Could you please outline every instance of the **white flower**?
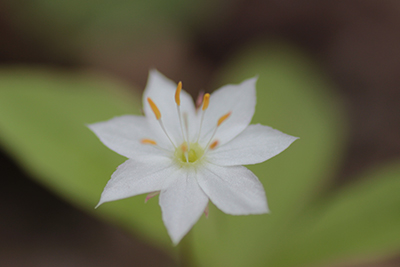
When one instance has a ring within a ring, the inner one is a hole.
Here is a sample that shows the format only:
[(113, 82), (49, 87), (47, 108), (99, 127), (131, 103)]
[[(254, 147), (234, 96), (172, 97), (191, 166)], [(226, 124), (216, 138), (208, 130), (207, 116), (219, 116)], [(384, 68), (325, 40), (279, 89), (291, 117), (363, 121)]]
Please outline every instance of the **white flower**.
[(205, 94), (200, 106), (196, 108), (189, 94), (182, 90), (182, 84), (175, 84), (154, 69), (150, 74), (143, 98), (143, 105), (145, 116), (128, 115), (114, 118), (110, 120), (89, 125), (89, 127), (107, 147), (128, 158), (112, 175), (103, 192), (98, 206), (103, 203), (146, 193), (150, 193), (147, 199), (160, 192), (159, 201), (162, 211), (163, 221), (174, 244), (178, 243), (207, 209), (209, 199), (223, 212), (234, 215), (262, 214), (268, 212), (266, 197), (262, 184), (252, 172), (240, 165), (255, 164), (265, 161), (283, 151), (297, 138), (263, 125), (249, 125), (254, 113), (256, 103), (255, 78), (246, 80), (238, 85), (227, 85), (216, 91), (211, 95)]

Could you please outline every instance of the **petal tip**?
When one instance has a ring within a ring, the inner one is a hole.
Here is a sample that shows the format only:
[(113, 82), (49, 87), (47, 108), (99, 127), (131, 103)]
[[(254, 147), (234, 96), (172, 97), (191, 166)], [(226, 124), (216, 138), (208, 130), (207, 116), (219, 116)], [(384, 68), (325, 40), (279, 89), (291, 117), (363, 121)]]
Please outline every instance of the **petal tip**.
[(171, 237), (172, 242), (173, 246), (177, 246), (181, 240), (183, 238), (175, 239), (174, 239)]
[(249, 84), (255, 88), (253, 89), (255, 89), (257, 81), (258, 81), (258, 75), (257, 75), (253, 77), (245, 80), (241, 83), (241, 85), (245, 85)]
[(171, 239), (173, 246), (177, 246), (180, 242), (185, 236), (188, 232), (189, 231), (182, 233), (183, 232), (179, 233), (172, 233), (172, 232), (168, 230), (168, 229), (167, 227), (167, 231)]
[(96, 209), (101, 205), (104, 203), (104, 202), (100, 200), (98, 204), (96, 205), (94, 209)]
[(295, 141), (299, 139), (300, 139), (300, 137), (292, 136), (289, 135), (291, 138), (289, 145), (290, 145)]
[(149, 71), (149, 77), (156, 75), (163, 75), (155, 68), (151, 68)]

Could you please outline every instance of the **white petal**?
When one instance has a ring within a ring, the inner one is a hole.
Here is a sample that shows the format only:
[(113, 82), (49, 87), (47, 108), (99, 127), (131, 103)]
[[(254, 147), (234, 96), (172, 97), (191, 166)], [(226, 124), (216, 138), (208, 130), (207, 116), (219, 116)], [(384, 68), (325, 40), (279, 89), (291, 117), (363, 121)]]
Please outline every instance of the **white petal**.
[(159, 199), (160, 204), (162, 211), (163, 220), (169, 234), (174, 244), (176, 245), (198, 220), (206, 208), (208, 201), (207, 197), (199, 186), (193, 169), (182, 168), (177, 174), (176, 178), (169, 186), (166, 190), (162, 190)]
[(227, 85), (217, 90), (211, 94), (209, 106), (205, 112), (202, 130), (202, 135), (201, 142), (204, 146), (208, 141), (212, 134), (213, 130), (217, 124), (218, 119), (229, 112), (232, 112), (229, 118), (220, 125), (214, 139), (219, 140), (220, 144), (226, 143), (243, 131), (249, 124), (255, 111), (256, 99), (256, 94), (255, 85), (257, 78), (251, 78), (237, 85)]
[[(175, 101), (175, 93), (177, 86), (175, 83), (164, 76), (156, 70), (150, 70), (149, 76), (146, 88), (143, 94), (143, 106), (145, 114), (151, 125), (154, 130), (161, 130), (160, 126), (147, 100), (149, 96), (157, 106), (161, 113), (161, 119), (169, 135), (176, 145), (182, 142), (182, 133), (180, 125), (176, 102)], [(192, 97), (182, 89), (180, 97), (181, 101), (180, 110), (181, 108), (181, 114), (187, 114), (189, 122), (195, 122), (195, 109)], [(197, 130), (197, 123), (189, 126), (192, 136)]]
[(251, 125), (235, 138), (228, 143), (222, 146), (208, 152), (207, 155), (207, 160), (214, 164), (224, 166), (229, 166), (253, 164), (263, 162), (280, 153), (284, 150), (294, 141), (298, 138), (283, 133), (270, 127), (258, 124), (256, 125)]
[(171, 176), (177, 172), (177, 167), (171, 160), (167, 159), (139, 162), (132, 160), (128, 160), (118, 167), (116, 171), (113, 173), (111, 178), (104, 189), (99, 202), (98, 206), (105, 202), (107, 202), (122, 199), (141, 194), (150, 192), (159, 191), (163, 188), (168, 185)]
[(110, 120), (88, 125), (88, 126), (107, 147), (121, 155), (133, 159), (152, 159), (155, 157), (165, 157), (168, 155), (162, 150), (158, 149), (152, 145), (144, 144), (140, 143), (142, 139), (151, 139), (157, 142), (158, 145), (165, 148), (170, 148), (172, 152), (172, 147), (168, 141), (164, 139), (162, 132), (151, 130), (148, 122), (145, 117), (141, 116), (126, 115), (124, 116), (116, 117)]
[(207, 164), (204, 169), (199, 169), (197, 178), (201, 187), (206, 194), (215, 205), (224, 212), (229, 214), (236, 215), (260, 214), (268, 212), (267, 202), (264, 189), (261, 183), (255, 175), (248, 169), (242, 166), (237, 166), (223, 167), (211, 164)]

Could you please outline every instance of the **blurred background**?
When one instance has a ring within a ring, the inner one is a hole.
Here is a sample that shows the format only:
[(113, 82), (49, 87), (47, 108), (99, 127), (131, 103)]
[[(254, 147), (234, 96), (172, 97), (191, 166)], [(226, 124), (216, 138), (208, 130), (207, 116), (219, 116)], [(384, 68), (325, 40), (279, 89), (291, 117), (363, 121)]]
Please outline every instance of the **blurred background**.
[[(225, 83), (235, 83), (255, 75), (260, 75), (259, 94), (270, 89), (262, 86), (263, 73), (275, 68), (281, 62), (281, 57), (274, 58), (275, 54), (291, 57), (307, 66), (312, 65), (308, 80), (322, 80), (326, 87), (315, 90), (324, 97), (317, 99), (317, 107), (326, 105), (324, 98), (334, 106), (329, 112), (333, 113), (340, 142), (340, 151), (335, 153), (334, 164), (327, 171), (328, 175), (318, 174), (318, 181), (311, 191), (314, 195), (335, 194), (351, 185), (374, 179), (380, 179), (380, 175), (361, 175), (370, 169), (400, 159), (400, 1), (369, 1), (224, 0), (187, 1), (183, 0), (118, 1), (92, 0), (81, 1), (37, 0), (0, 0), (0, 77), (18, 82), (27, 79), (26, 89), (35, 93), (34, 76), (55, 75), (96, 74), (94, 80), (108, 77), (136, 96), (135, 104), (140, 102), (140, 94), (145, 86), (149, 69), (155, 68), (176, 82), (183, 81), (184, 88), (195, 97), (200, 90), (210, 92)], [(2, 183), (0, 190), (0, 266), (175, 266), (176, 260), (175, 253), (117, 226), (109, 219), (104, 220), (83, 208), (68, 202), (66, 197), (42, 183), (37, 177), (38, 173), (25, 164), (36, 154), (20, 158), (24, 150), (10, 141), (15, 132), (7, 131), (8, 123), (4, 120), (0, 123)], [(399, 241), (390, 240), (390, 246), (380, 249), (377, 257), (364, 257), (372, 254), (361, 251), (354, 257), (310, 262), (304, 261), (282, 264), (282, 266), (400, 266)], [(302, 138), (306, 135), (270, 122), (275, 120), (270, 119), (265, 123)], [(267, 188), (267, 195), (275, 188), (260, 178)], [(74, 83), (68, 81), (64, 88), (76, 90)], [(7, 100), (11, 107), (18, 110), (18, 103)], [(294, 118), (287, 114), (284, 121), (290, 124)], [(104, 115), (97, 120), (107, 120), (115, 114)], [(267, 261), (260, 260), (257, 266), (267, 266)], [(7, 116), (14, 113), (5, 109), (0, 109)], [(11, 94), (19, 95), (18, 88), (13, 88)], [(136, 104), (133, 113), (139, 110), (141, 104)], [(7, 86), (0, 79), (0, 89)], [(103, 180), (97, 185), (101, 188), (106, 184)], [(265, 105), (258, 99), (258, 107)], [(399, 238), (398, 231), (391, 237)], [(104, 174), (109, 177), (113, 169)], [(274, 82), (264, 82), (272, 87)], [(374, 243), (386, 243), (380, 239)], [(263, 67), (263, 56), (267, 65)], [(100, 197), (101, 190), (95, 193)]]

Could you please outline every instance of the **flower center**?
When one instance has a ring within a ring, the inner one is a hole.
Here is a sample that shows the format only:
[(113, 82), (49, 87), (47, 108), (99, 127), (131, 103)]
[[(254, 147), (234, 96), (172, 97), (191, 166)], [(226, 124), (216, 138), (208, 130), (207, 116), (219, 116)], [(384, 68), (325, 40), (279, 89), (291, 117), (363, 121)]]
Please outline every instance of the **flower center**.
[[(192, 143), (190, 141), (188, 119), (187, 113), (181, 113), (180, 104), (181, 104), (180, 95), (182, 88), (182, 83), (179, 81), (175, 94), (175, 100), (177, 107), (177, 113), (181, 130), (183, 142), (181, 145), (177, 146), (169, 136), (165, 128), (161, 119), (161, 113), (157, 106), (149, 96), (147, 101), (162, 129), (169, 140), (175, 149), (174, 155), (177, 161), (182, 164), (192, 164), (201, 161), (209, 150), (215, 149), (219, 145), (219, 141), (214, 138), (218, 128), (221, 124), (229, 118), (232, 112), (230, 111), (219, 118), (209, 140), (205, 146), (200, 146), (199, 143), (204, 116), (204, 114), (208, 107), (209, 103), (210, 94), (204, 94), (202, 103), (200, 123), (196, 141)], [(140, 141), (143, 144), (158, 146), (155, 140), (145, 138)], [(167, 150), (163, 148), (159, 147), (161, 150)]]
[(175, 155), (176, 159), (182, 163), (194, 163), (200, 159), (201, 159), (204, 153), (204, 149), (197, 143), (190, 143), (190, 149), (188, 152), (188, 147), (186, 142), (185, 142), (175, 149)]

